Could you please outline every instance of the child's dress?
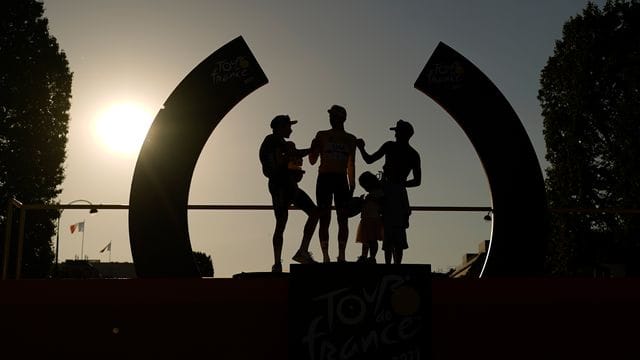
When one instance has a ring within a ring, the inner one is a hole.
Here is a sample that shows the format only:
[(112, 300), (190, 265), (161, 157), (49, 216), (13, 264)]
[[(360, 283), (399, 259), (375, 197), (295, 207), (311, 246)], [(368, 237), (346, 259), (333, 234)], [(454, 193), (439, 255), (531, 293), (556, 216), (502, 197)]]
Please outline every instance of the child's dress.
[(371, 192), (365, 196), (361, 214), (361, 218), (357, 228), (356, 243), (369, 243), (377, 241), (382, 241), (384, 232), (381, 214), (381, 205), (383, 193), (381, 188)]

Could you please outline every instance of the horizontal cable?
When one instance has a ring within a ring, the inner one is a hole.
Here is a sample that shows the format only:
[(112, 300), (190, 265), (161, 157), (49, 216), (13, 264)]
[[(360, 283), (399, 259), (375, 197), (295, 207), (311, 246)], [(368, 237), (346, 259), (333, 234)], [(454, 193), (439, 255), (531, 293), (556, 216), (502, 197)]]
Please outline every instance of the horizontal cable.
[[(16, 206), (28, 210), (53, 210), (76, 209), (105, 209), (112, 210), (129, 209), (129, 205), (123, 204), (25, 204), (21, 206)], [(239, 205), (222, 204), (218, 205), (187, 205), (188, 210), (273, 210), (273, 205), (257, 205), (253, 204)], [(470, 211), (487, 212), (493, 209), (490, 207), (456, 206), (410, 206), (411, 210), (416, 211)], [(297, 207), (291, 206), (291, 209), (298, 209)], [(335, 205), (331, 208), (335, 210)]]
[[(77, 209), (93, 209), (124, 210), (129, 209), (129, 205), (125, 204), (24, 204), (16, 200), (11, 203), (17, 208), (21, 208), (27, 210), (54, 210)], [(200, 204), (198, 205), (187, 205), (188, 210), (272, 210), (274, 206), (270, 205), (242, 204), (244, 205), (219, 204), (215, 205), (211, 204)], [(640, 209), (626, 208), (550, 208), (549, 210), (554, 213), (606, 213), (629, 214), (640, 214)], [(494, 208), (483, 206), (411, 206), (411, 211), (433, 211), (454, 212), (458, 211), (467, 212), (492, 212)], [(297, 207), (291, 206), (290, 209), (300, 210)], [(335, 211), (335, 205), (331, 208)]]

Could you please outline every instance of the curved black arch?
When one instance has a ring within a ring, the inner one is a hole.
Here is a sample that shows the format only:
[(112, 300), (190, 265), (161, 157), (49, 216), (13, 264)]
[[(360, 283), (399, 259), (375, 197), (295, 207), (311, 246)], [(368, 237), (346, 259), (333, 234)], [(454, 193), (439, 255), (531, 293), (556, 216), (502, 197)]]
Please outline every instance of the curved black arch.
[(433, 99), (449, 113), (462, 128), (472, 143), (483, 165), (490, 185), (493, 213), (493, 220), (490, 246), (481, 276), (529, 276), (542, 275), (544, 268), (544, 256), (548, 240), (549, 218), (542, 172), (533, 147), (527, 134), (516, 113), (501, 92), (479, 69), (463, 56), (443, 43), (439, 43), (415, 83), (415, 87)]
[(197, 160), (205, 144), (215, 128), (225, 115), (245, 97), (269, 81), (242, 37), (238, 37), (214, 52), (197, 66), (185, 77), (168, 98), (152, 124), (139, 154), (133, 175), (129, 204), (129, 235), (133, 259), (138, 277), (196, 277), (200, 276), (194, 261), (189, 237), (187, 209), (190, 184)]

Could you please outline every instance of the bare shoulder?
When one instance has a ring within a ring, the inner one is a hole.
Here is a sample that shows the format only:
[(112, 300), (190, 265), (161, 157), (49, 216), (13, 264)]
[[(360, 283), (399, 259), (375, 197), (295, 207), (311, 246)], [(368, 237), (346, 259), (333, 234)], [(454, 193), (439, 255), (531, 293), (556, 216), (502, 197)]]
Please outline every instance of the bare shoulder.
[(315, 139), (319, 139), (326, 138), (328, 136), (329, 130), (320, 130), (322, 131), (318, 131), (315, 136)]
[(409, 149), (411, 156), (411, 157), (418, 167), (419, 165), (420, 167), (420, 154), (412, 147), (409, 148)]
[(385, 152), (390, 151), (388, 152), (395, 151), (397, 145), (395, 141), (392, 141), (391, 140), (384, 142), (381, 146), (381, 150), (382, 148)]

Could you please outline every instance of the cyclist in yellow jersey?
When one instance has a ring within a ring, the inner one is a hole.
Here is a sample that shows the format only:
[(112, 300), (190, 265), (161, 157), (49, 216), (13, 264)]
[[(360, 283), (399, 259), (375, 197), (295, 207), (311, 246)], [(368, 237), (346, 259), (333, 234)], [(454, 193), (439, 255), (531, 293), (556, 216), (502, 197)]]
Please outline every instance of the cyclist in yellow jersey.
[(345, 107), (334, 105), (328, 110), (331, 129), (318, 132), (312, 142), (309, 155), (309, 162), (313, 165), (320, 159), (319, 170), (316, 187), (316, 200), (320, 211), (319, 232), (320, 243), (323, 254), (323, 262), (330, 262), (328, 249), (329, 235), (328, 231), (331, 219), (331, 206), (334, 201), (337, 210), (338, 228), (338, 262), (345, 262), (345, 251), (349, 233), (348, 228), (348, 217), (345, 211), (345, 205), (352, 196), (355, 188), (355, 159), (356, 137), (344, 130), (344, 123), (347, 117)]

